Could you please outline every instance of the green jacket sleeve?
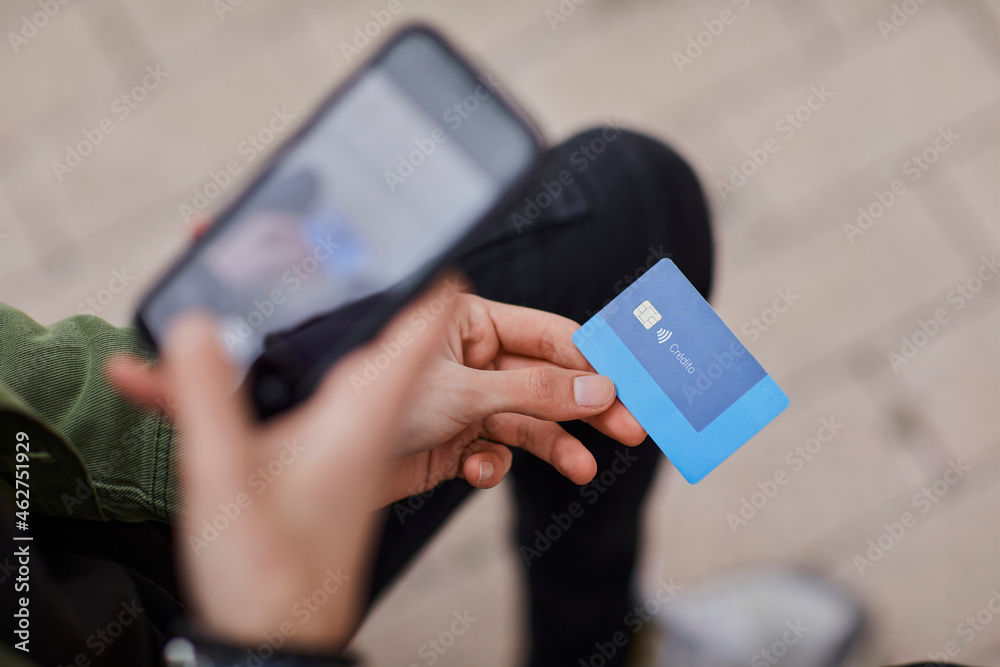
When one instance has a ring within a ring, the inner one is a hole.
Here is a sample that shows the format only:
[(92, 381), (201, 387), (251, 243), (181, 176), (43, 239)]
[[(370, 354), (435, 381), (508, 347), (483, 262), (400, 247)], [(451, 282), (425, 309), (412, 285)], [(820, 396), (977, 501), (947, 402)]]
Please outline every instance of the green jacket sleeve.
[(0, 644), (0, 664), (10, 667), (38, 667), (38, 663), (30, 660), (30, 656), (18, 652), (5, 645)]
[(73, 316), (46, 328), (16, 309), (0, 303), (0, 476), (9, 493), (13, 482), (15, 433), (23, 430), (31, 440), (31, 509), (53, 515), (105, 520), (138, 521), (154, 519), (167, 521), (179, 505), (172, 458), (173, 430), (169, 420), (158, 412), (139, 408), (119, 395), (105, 379), (104, 364), (113, 353), (126, 353), (149, 357), (133, 329), (115, 327), (92, 315)]

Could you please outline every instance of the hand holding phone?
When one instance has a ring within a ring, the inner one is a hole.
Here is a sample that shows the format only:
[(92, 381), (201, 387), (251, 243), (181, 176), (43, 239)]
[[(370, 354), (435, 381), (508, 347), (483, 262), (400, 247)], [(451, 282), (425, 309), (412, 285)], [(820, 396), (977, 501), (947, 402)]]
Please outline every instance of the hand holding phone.
[(219, 215), (214, 225), (153, 289), (140, 306), (136, 323), (154, 346), (160, 344), (171, 321), (184, 310), (204, 310), (217, 322), (226, 350), (251, 383), (255, 403), (262, 416), (281, 411), (302, 400), (335, 360), (370, 337), (447, 263), (459, 245), (529, 171), (540, 151), (539, 134), (492, 85), (433, 31), (415, 26), (396, 35), (374, 58), (329, 97), (242, 194)]

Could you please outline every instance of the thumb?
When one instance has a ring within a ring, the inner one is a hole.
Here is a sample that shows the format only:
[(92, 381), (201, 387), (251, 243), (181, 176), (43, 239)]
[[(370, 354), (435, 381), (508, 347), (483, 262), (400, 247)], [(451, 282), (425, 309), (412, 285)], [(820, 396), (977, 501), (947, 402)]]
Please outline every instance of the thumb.
[(237, 372), (221, 347), (215, 326), (209, 318), (201, 315), (191, 315), (183, 318), (171, 328), (163, 353), (163, 364), (167, 387), (176, 400), (176, 421), (181, 433), (178, 461), (185, 486), (188, 509), (196, 511), (230, 499), (240, 492), (246, 476), (242, 472), (248, 461), (249, 417), (240, 397), (231, 395)]
[(513, 412), (549, 421), (567, 421), (589, 417), (602, 413), (612, 405), (616, 396), (615, 384), (606, 376), (549, 366), (538, 366), (506, 371), (482, 371), (469, 369), (469, 382), (483, 395), (477, 406), (482, 412), (479, 418), (498, 413)]

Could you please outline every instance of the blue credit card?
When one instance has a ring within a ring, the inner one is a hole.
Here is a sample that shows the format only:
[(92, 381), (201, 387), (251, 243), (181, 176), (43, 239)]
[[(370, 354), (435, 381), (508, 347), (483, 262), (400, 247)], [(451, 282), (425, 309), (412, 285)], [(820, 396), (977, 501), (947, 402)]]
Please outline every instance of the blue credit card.
[(597, 372), (613, 379), (620, 399), (679, 471), (691, 484), (699, 481), (788, 407), (789, 399), (670, 259), (662, 259), (579, 329), (572, 339)]

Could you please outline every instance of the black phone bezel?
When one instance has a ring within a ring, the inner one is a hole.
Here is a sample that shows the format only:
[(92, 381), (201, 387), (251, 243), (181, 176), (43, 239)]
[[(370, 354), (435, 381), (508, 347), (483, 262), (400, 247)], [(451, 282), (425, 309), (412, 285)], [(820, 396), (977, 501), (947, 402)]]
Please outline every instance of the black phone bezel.
[[(484, 73), (436, 29), (424, 23), (412, 23), (397, 31), (363, 64), (335, 87), (303, 124), (268, 158), (243, 189), (219, 211), (213, 224), (182, 253), (165, 273), (147, 291), (137, 306), (134, 324), (143, 342), (155, 354), (158, 350), (158, 345), (143, 316), (155, 300), (174, 279), (196, 256), (202, 247), (229, 227), (229, 223), (237, 219), (234, 214), (308, 134), (366, 74), (381, 62), (399, 42), (414, 34), (422, 34), (432, 39), (475, 80), (483, 81)], [(544, 139), (536, 124), (501, 90), (490, 88), (498, 104), (527, 134), (533, 147), (533, 157), (520, 176), (512, 181), (485, 213), (469, 223), (468, 229), (427, 264), (407, 278), (404, 290), (395, 293), (399, 284), (388, 290), (394, 295), (387, 307), (374, 310), (354, 327), (351, 334), (315, 367), (306, 372), (289, 389), (292, 393), (287, 408), (299, 402), (311, 393), (328, 368), (347, 352), (370, 339), (392, 316), (430, 283), (455, 257), (456, 250), (465, 247), (484, 222), (496, 213), (508, 201), (510, 194), (525, 184), (540, 160), (545, 144)]]

